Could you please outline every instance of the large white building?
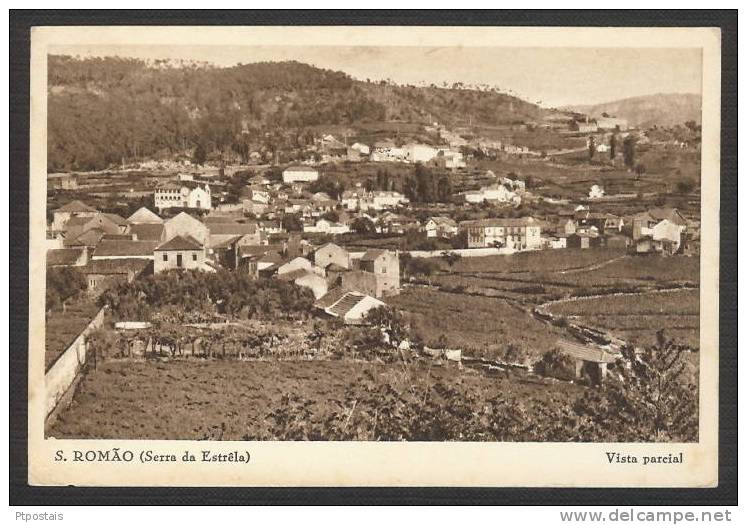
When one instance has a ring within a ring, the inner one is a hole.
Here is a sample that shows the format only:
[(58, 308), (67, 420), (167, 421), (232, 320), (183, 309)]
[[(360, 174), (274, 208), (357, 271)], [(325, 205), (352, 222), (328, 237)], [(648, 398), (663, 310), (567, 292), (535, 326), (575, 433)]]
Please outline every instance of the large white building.
[(154, 193), (154, 204), (157, 209), (162, 210), (169, 208), (187, 208), (208, 210), (212, 210), (212, 199), (210, 186), (206, 184), (203, 186), (197, 186), (193, 188), (186, 186), (166, 185), (156, 189)]
[(286, 184), (290, 184), (296, 182), (313, 182), (319, 179), (319, 171), (309, 166), (293, 166), (283, 170), (283, 182)]
[(466, 221), (459, 224), (460, 228), (467, 232), (468, 248), (480, 248), (496, 246), (509, 248), (517, 250), (528, 250), (541, 248), (541, 227), (538, 221), (529, 216), (522, 218), (501, 218)]

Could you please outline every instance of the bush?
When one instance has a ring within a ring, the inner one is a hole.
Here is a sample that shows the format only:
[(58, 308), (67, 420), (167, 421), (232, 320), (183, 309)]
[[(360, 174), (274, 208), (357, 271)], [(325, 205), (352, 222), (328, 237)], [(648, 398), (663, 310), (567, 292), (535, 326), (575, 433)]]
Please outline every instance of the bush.
[(58, 308), (66, 301), (75, 297), (86, 288), (86, 283), (85, 276), (74, 267), (52, 267), (47, 270), (46, 281), (46, 310), (50, 310)]
[[(233, 318), (278, 318), (301, 319), (306, 318), (312, 310), (314, 299), (311, 290), (280, 280), (254, 280), (249, 275), (239, 272), (220, 271), (213, 273), (189, 270), (185, 271), (175, 270), (150, 276), (107, 290), (99, 297), (100, 304), (109, 306), (114, 314), (122, 318), (148, 320), (159, 311), (174, 311), (173, 306), (178, 306), (178, 311), (189, 312), (191, 316), (201, 315), (208, 318), (220, 314)], [(172, 319), (173, 323), (182, 319)]]
[(548, 377), (552, 377), (563, 380), (573, 380), (575, 377), (575, 364), (572, 358), (558, 349), (552, 349), (544, 354), (541, 360), (537, 364), (536, 371), (541, 374)]

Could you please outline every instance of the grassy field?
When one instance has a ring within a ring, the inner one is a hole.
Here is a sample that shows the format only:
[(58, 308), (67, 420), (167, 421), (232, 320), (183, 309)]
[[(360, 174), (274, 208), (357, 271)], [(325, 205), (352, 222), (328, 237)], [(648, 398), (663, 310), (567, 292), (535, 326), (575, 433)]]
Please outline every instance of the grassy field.
[(94, 302), (84, 296), (67, 306), (64, 312), (58, 309), (46, 316), (45, 341), (45, 366), (47, 370), (65, 349), (70, 345), (92, 319), (99, 308)]
[(553, 304), (550, 309), (553, 313), (578, 319), (587, 324), (607, 329), (638, 345), (650, 344), (654, 341), (657, 330), (664, 329), (666, 334), (679, 342), (699, 348), (699, 290), (677, 290), (679, 291), (653, 292), (637, 295), (625, 295), (596, 298), (582, 298), (572, 301)]
[(391, 305), (406, 312), (411, 320), (413, 331), (427, 344), (436, 344), (442, 336), (450, 347), (464, 349), (468, 355), (499, 358), (509, 345), (515, 345), (522, 349), (532, 361), (538, 359), (546, 352), (554, 347), (558, 338), (566, 335), (561, 329), (546, 325), (518, 307), (513, 306), (503, 299), (445, 292), (426, 288), (413, 287), (405, 289), (400, 295), (388, 299)]
[[(618, 250), (556, 250), (477, 258), (463, 258), (451, 268), (441, 260), (441, 271), (430, 278), (431, 285), (440, 289), (406, 288), (399, 297), (391, 299), (393, 305), (410, 313), (416, 332), (428, 343), (435, 343), (443, 333), (450, 345), (469, 349), (472, 353), (495, 357), (509, 344), (518, 345), (534, 357), (540, 357), (564, 332), (540, 322), (525, 312), (532, 306), (560, 299), (578, 298), (574, 302), (555, 303), (551, 309), (556, 314), (575, 317), (584, 324), (606, 329), (636, 344), (652, 343), (657, 329), (663, 328), (673, 337), (694, 347), (699, 347), (699, 291), (692, 288), (660, 293), (661, 289), (698, 286), (699, 280), (699, 259), (688, 257), (633, 257)], [(633, 292), (642, 294), (617, 296), (611, 294)], [(583, 299), (591, 295), (609, 295), (608, 297)]]
[(697, 286), (699, 279), (699, 259), (695, 257), (638, 257), (625, 255), (624, 251), (603, 249), (585, 250), (566, 249), (519, 253), (511, 255), (461, 259), (451, 268), (441, 260), (441, 272), (431, 279), (433, 283), (454, 290), (457, 286), (471, 293), (502, 296), (524, 302), (537, 303), (569, 296), (611, 293), (618, 291), (635, 291), (683, 285)]
[[(163, 363), (139, 361), (112, 361), (87, 374), (80, 384), (71, 407), (63, 413), (50, 430), (49, 435), (58, 438), (111, 439), (228, 439), (289, 439), (283, 428), (300, 423), (305, 429), (324, 428), (332, 434), (330, 426), (340, 419), (349, 420), (356, 408), (372, 397), (375, 402), (380, 391), (385, 396), (409, 395), (412, 391), (425, 391), (438, 399), (428, 399), (449, 410), (448, 392), (440, 393), (437, 384), (448, 385), (462, 397), (473, 399), (476, 407), (489, 398), (500, 396), (507, 402), (532, 400), (545, 408), (546, 423), (553, 424), (556, 413), (569, 407), (585, 390), (582, 386), (559, 382), (546, 382), (516, 378), (491, 378), (468, 368), (461, 371), (454, 367), (436, 367), (420, 361), (404, 366), (400, 363), (387, 364), (351, 361), (174, 361)], [(391, 439), (391, 434), (379, 424), (378, 432), (349, 435), (353, 439)], [(363, 429), (373, 421), (361, 408), (351, 420)], [(380, 398), (378, 406), (385, 406), (386, 400)], [(303, 416), (289, 422), (290, 415)], [(311, 432), (303, 438), (315, 438)]]

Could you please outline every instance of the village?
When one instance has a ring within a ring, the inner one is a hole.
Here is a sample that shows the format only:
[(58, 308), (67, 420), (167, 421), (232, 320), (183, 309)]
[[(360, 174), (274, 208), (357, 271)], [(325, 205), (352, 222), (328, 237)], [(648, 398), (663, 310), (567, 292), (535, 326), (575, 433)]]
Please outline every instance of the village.
[[(697, 186), (681, 183), (671, 170), (643, 166), (664, 158), (680, 162), (700, 153), (696, 135), (686, 139), (629, 127), (625, 119), (566, 116), (530, 125), (561, 137), (561, 147), (540, 149), (451, 130), (434, 123), (419, 130), (432, 142), (418, 142), (396, 135), (368, 143), (322, 132), (309, 145), (290, 151), (251, 151), (246, 162), (226, 155), (141, 161), (99, 172), (52, 173), (48, 176), (47, 279), (47, 365), (56, 386), (48, 395), (49, 427), (62, 434), (81, 432), (74, 415), (82, 394), (55, 376), (55, 369), (70, 348), (90, 360), (128, 367), (127, 362), (202, 359), (254, 360), (259, 372), (267, 360), (303, 359), (327, 368), (329, 359), (343, 359), (345, 371), (358, 361), (425, 360), (448, 374), (476, 373), (483, 378), (498, 376), (516, 386), (515, 374), (535, 378), (546, 385), (534, 402), (561, 390), (602, 384), (625, 348), (640, 348), (655, 341), (660, 329), (667, 329), (697, 349), (696, 311), (700, 230)], [(642, 318), (671, 307), (669, 314), (652, 323)], [(210, 428), (202, 430), (207, 439), (219, 439)], [(141, 435), (172, 437), (150, 430)], [(640, 312), (626, 310), (633, 303)]]

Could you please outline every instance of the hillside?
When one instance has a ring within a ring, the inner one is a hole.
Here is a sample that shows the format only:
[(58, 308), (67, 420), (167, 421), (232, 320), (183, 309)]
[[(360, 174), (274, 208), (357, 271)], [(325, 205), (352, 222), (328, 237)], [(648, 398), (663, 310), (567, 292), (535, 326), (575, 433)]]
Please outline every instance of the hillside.
[(394, 85), (383, 82), (358, 81), (341, 72), (320, 69), (296, 62), (259, 63), (223, 68), (191, 63), (151, 62), (113, 57), (80, 59), (67, 56), (50, 56), (48, 74), (48, 169), (52, 171), (101, 169), (127, 161), (182, 154), (201, 144), (207, 152), (230, 151), (244, 157), (251, 148), (269, 149), (308, 144), (312, 137), (311, 127), (322, 125), (355, 127), (360, 124), (392, 121), (422, 124), (436, 121), (453, 127), (467, 123), (495, 126), (539, 119), (544, 111), (535, 105), (499, 92)]
[(627, 119), (630, 125), (645, 129), (655, 125), (661, 127), (671, 127), (692, 120), (699, 124), (701, 120), (701, 96), (694, 94), (657, 94), (628, 98), (600, 104), (573, 106), (568, 109), (594, 117), (601, 117), (603, 113)]

